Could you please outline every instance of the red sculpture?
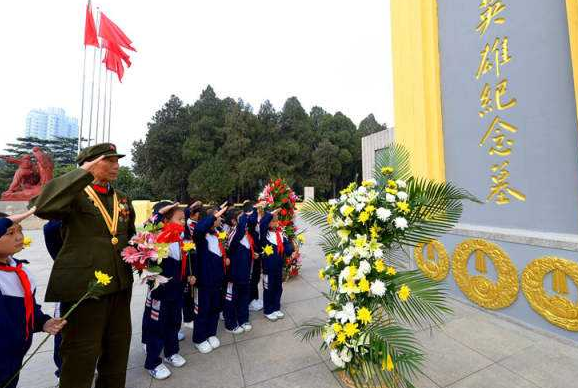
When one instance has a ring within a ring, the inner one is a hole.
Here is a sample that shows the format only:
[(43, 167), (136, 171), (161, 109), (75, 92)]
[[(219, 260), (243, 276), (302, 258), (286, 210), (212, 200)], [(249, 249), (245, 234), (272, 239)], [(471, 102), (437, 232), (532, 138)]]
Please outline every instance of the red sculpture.
[[(28, 201), (39, 194), (42, 188), (47, 182), (53, 178), (54, 164), (50, 155), (44, 153), (39, 147), (34, 147), (32, 151), (33, 155), (25, 155), (19, 158), (15, 158), (8, 156), (0, 156), (6, 162), (18, 165), (18, 169), (15, 173), (11, 184), (7, 191), (2, 194), (1, 200), (8, 201)], [(33, 156), (36, 160), (35, 164), (33, 160)]]

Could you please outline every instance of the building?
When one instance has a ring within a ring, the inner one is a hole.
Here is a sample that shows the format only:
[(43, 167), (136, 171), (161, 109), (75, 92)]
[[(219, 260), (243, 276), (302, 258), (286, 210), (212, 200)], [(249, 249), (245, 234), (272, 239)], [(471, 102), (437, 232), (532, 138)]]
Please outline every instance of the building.
[(66, 116), (64, 108), (49, 108), (44, 110), (34, 110), (30, 111), (26, 118), (26, 122), (25, 137), (35, 137), (47, 140), (53, 140), (60, 137), (69, 138), (76, 138), (78, 135), (78, 119)]

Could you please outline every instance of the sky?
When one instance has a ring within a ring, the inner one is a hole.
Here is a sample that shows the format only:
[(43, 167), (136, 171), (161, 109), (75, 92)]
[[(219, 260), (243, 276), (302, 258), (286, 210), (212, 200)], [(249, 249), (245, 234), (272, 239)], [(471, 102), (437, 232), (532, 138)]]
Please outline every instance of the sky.
[[(126, 70), (122, 85), (114, 80), (112, 100), (111, 140), (123, 151), (130, 155), (131, 143), (146, 136), (147, 124), (173, 93), (187, 103), (193, 103), (209, 83), (220, 97), (241, 98), (256, 110), (268, 98), (278, 110), (288, 97), (297, 96), (306, 110), (317, 105), (332, 113), (342, 111), (357, 124), (370, 113), (390, 126), (394, 124), (389, 2), (381, 0), (244, 0), (162, 0), (97, 0), (92, 2), (95, 15), (97, 7), (122, 28), (133, 42), (137, 52), (131, 53), (132, 67)], [(80, 118), (81, 104), (84, 19), (86, 2), (81, 0), (18, 0), (5, 5), (0, 30), (4, 54), (0, 66), (0, 147), (24, 134), (26, 115), (32, 108), (63, 107), (69, 115)], [(93, 54), (88, 50), (87, 92), (89, 88)], [(85, 113), (85, 132), (88, 125)]]

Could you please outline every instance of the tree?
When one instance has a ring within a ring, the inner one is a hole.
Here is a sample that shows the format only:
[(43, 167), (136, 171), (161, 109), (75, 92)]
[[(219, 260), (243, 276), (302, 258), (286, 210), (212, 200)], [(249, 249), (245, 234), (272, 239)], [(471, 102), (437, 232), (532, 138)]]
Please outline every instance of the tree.
[(373, 114), (370, 114), (360, 122), (359, 126), (359, 130), (361, 137), (367, 136), (374, 133), (387, 129), (388, 129), (387, 125), (378, 123)]
[(150, 200), (152, 197), (152, 193), (151, 188), (147, 181), (135, 175), (130, 168), (124, 166), (119, 168), (119, 174), (117, 179), (114, 183), (115, 188), (116, 188), (124, 193), (133, 200)]
[(216, 158), (213, 158), (200, 164), (189, 176), (189, 191), (192, 196), (206, 202), (210, 202), (219, 203), (225, 199), (229, 199), (231, 193), (236, 186), (228, 165), (223, 161)]

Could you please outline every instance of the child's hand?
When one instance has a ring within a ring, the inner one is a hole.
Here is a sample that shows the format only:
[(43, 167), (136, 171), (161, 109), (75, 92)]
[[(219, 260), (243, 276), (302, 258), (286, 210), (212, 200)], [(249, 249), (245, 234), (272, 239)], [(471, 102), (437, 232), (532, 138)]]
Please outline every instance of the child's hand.
[(29, 217), (33, 215), (36, 210), (36, 206), (34, 206), (24, 213), (18, 214), (16, 214), (6, 217), (16, 224), (19, 223)]
[(223, 214), (227, 211), (227, 207), (221, 208), (222, 209), (218, 211), (218, 212), (214, 214), (215, 218), (219, 218), (222, 217)]
[(164, 215), (165, 214), (176, 207), (177, 207), (180, 205), (179, 202), (175, 202), (174, 204), (168, 205), (164, 207), (159, 210), (159, 213)]
[(66, 325), (67, 321), (62, 319), (63, 318), (51, 318), (45, 323), (43, 327), (43, 331), (48, 333), (52, 335), (55, 335)]
[(276, 209), (272, 211), (271, 212), (272, 215), (274, 216), (278, 213), (280, 212), (281, 208), (277, 208), (279, 209)]
[(254, 260), (259, 259), (259, 254), (255, 252), (253, 255), (253, 258), (256, 259)]
[(189, 275), (188, 280), (189, 285), (194, 286), (194, 285), (196, 282), (196, 277), (194, 276), (190, 276)]
[(226, 258), (225, 261), (226, 266), (229, 266), (230, 264), (230, 259), (228, 258)]

